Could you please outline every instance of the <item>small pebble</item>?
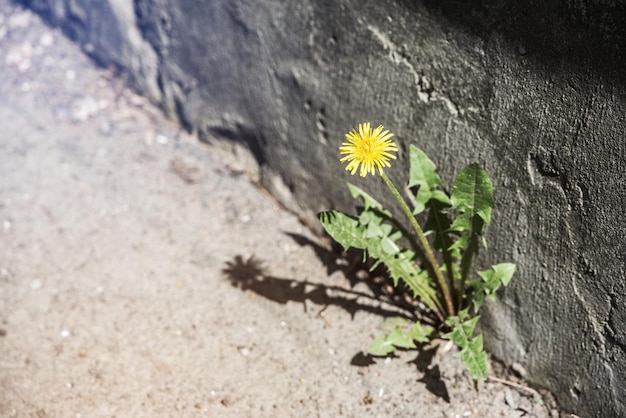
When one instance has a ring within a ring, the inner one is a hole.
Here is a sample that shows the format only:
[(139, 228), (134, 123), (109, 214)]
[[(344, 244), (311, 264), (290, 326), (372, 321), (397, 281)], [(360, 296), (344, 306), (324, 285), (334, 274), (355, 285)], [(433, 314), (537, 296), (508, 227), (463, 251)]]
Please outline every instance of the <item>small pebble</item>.
[(31, 282), (30, 287), (32, 290), (36, 290), (41, 289), (42, 285), (42, 284), (41, 280), (37, 279)]
[(161, 145), (165, 145), (167, 144), (169, 140), (168, 139), (165, 135), (157, 135), (155, 139), (157, 143)]
[(520, 377), (524, 378), (527, 376), (527, 372), (525, 368), (519, 363), (516, 362), (511, 365), (511, 369)]
[(66, 338), (70, 336), (70, 331), (65, 329), (63, 330), (62, 330), (60, 334), (62, 338)]
[(99, 111), (100, 107), (99, 104), (93, 97), (88, 96), (73, 103), (72, 109), (72, 118), (74, 121), (83, 122), (95, 115)]
[(12, 225), (10, 221), (6, 220), (3, 223), (3, 228), (5, 231), (9, 231), (10, 230)]
[(51, 46), (54, 42), (54, 39), (51, 33), (47, 32), (40, 37), (40, 42), (39, 40), (40, 45), (44, 46), (45, 47)]
[(30, 59), (26, 59), (19, 63), (18, 69), (22, 72), (24, 72), (28, 70), (31, 66), (31, 61)]
[(504, 393), (504, 396), (506, 404), (510, 406), (511, 408), (515, 409), (518, 407), (518, 403), (513, 394), (511, 390), (507, 389), (506, 389)]

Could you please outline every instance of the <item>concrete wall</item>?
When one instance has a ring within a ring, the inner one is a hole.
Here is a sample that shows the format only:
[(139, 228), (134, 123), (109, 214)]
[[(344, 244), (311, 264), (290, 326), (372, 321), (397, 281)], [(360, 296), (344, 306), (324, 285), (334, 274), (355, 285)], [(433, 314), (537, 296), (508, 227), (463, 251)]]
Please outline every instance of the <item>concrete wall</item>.
[(23, 0), (79, 42), (100, 64), (117, 66), (136, 88), (157, 102), (204, 140), (245, 144), (251, 151), (262, 183), (287, 206), (313, 221), (317, 210), (352, 208), (343, 183), (347, 179), (382, 194), (382, 185), (378, 178), (350, 178), (338, 161), (338, 146), (345, 132), (364, 120), (387, 126), (401, 143), (402, 162), (389, 171), (392, 177), (404, 178), (408, 145), (416, 142), (437, 163), (446, 182), (465, 165), (476, 160), (485, 166), (494, 181), (497, 205), (488, 238), (492, 252), (482, 257), (484, 263), (510, 260), (518, 264), (518, 274), (496, 302), (483, 312), (488, 347), (498, 358), (522, 364), (530, 381), (555, 393), (561, 406), (583, 416), (626, 416), (626, 311), (625, 300), (626, 222), (624, 218), (626, 175), (626, 71), (626, 11), (623, 3), (611, 0), (521, 1), (389, 0), (284, 1), (280, 0)]

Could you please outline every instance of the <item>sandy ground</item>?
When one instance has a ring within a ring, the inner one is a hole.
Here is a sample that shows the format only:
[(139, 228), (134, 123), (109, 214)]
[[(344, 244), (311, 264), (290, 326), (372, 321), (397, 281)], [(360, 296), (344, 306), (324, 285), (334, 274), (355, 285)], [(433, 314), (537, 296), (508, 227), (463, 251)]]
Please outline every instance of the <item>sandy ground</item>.
[(389, 303), (377, 302), (363, 274), (332, 254), (291, 214), (283, 210), (241, 173), (248, 168), (213, 147), (203, 145), (165, 118), (144, 99), (133, 94), (109, 71), (98, 69), (57, 30), (46, 27), (38, 17), (4, 0), (0, 0), (0, 417), (18, 417), (544, 417), (549, 410), (526, 397), (523, 391), (488, 381), (477, 391), (450, 353), (440, 358), (428, 350), (402, 352), (390, 359), (372, 359), (362, 354), (384, 317), (400, 310)]

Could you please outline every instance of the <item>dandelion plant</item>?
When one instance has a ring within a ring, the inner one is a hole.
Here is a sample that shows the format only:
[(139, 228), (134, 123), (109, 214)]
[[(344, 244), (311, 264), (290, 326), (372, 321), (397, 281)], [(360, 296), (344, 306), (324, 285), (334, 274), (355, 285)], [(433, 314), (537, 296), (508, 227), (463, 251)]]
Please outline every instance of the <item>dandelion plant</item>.
[[(363, 206), (356, 217), (335, 210), (322, 212), (318, 216), (327, 233), (346, 249), (353, 248), (364, 250), (364, 255), (375, 259), (374, 268), (383, 263), (396, 288), (401, 282), (412, 292), (412, 296), (423, 303), (434, 325), (410, 324), (405, 320), (395, 321), (389, 332), (378, 337), (367, 347), (371, 355), (386, 355), (399, 348), (408, 349), (437, 337), (452, 340), (458, 347), (462, 363), (474, 379), (487, 379), (487, 356), (483, 348), (482, 335), (474, 336), (479, 310), (486, 296), (492, 297), (499, 288), (508, 284), (516, 268), (512, 263), (500, 263), (485, 271), (473, 272), (472, 268), (480, 247), (484, 245), (484, 229), (490, 223), (493, 204), (493, 190), (492, 183), (486, 172), (476, 163), (468, 165), (459, 173), (454, 181), (451, 194), (446, 193), (434, 163), (415, 145), (410, 146), (410, 167), (408, 187), (412, 192), (412, 209), (383, 169), (390, 167), (399, 146), (392, 140), (393, 134), (381, 125), (373, 130), (369, 121), (348, 132), (340, 147), (341, 163), (347, 163), (345, 168), (352, 176), (358, 172), (361, 177), (380, 175), (409, 222), (411, 228), (406, 228), (379, 202), (360, 188), (348, 183), (348, 187), (353, 197), (363, 200)], [(417, 216), (426, 211), (425, 220), (424, 227), (420, 226)]]

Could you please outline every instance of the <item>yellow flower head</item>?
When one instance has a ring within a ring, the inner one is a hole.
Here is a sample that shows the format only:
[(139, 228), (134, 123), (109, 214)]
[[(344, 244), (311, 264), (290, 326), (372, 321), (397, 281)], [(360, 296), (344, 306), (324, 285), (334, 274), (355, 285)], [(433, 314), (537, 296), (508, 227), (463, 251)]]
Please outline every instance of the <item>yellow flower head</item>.
[(347, 154), (339, 161), (343, 163), (347, 161), (346, 171), (351, 171), (351, 175), (355, 174), (360, 164), (360, 176), (364, 177), (369, 173), (375, 176), (375, 168), (377, 168), (382, 176), (383, 171), (383, 167), (390, 167), (389, 159), (396, 159), (396, 156), (390, 153), (398, 151), (396, 143), (390, 140), (394, 135), (387, 130), (383, 130), (382, 124), (372, 131), (369, 121), (368, 123), (359, 124), (358, 132), (354, 129), (346, 135), (347, 142), (343, 142), (340, 147), (340, 154)]

